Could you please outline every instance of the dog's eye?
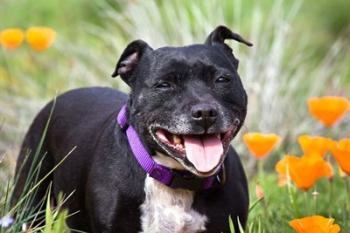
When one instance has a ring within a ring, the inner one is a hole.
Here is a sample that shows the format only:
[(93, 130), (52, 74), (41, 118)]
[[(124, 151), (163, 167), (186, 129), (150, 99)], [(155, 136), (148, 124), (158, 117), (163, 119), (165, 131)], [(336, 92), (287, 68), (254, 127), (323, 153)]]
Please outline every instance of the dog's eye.
[(215, 81), (217, 83), (227, 83), (231, 81), (231, 77), (228, 75), (221, 75), (223, 76), (219, 76)]
[(157, 83), (154, 85), (155, 88), (160, 89), (167, 89), (171, 88), (171, 84), (169, 82), (161, 81)]

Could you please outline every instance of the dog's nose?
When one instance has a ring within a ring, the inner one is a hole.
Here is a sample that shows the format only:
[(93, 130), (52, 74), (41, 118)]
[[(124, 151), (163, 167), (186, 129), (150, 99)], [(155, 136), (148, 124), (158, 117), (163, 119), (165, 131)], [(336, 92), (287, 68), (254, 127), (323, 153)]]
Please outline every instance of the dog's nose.
[(194, 120), (199, 124), (206, 129), (207, 129), (216, 121), (218, 113), (217, 109), (212, 105), (208, 104), (197, 104), (192, 107), (191, 112), (192, 119)]

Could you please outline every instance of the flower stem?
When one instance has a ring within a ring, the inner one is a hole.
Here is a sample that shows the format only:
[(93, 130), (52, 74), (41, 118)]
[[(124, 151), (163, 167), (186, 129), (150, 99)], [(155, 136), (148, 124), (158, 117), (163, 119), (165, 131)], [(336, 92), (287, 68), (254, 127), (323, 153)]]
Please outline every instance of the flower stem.
[(294, 214), (299, 217), (300, 216), (300, 212), (296, 202), (296, 192), (293, 188), (291, 184), (288, 184), (288, 189), (287, 187), (290, 202), (295, 212)]
[[(302, 203), (306, 206), (307, 206), (308, 200), (308, 191), (304, 191), (303, 193), (304, 199), (304, 203)], [(310, 207), (310, 204), (307, 209), (306, 207), (305, 210), (309, 213), (312, 211), (309, 209), (313, 207)]]
[[(332, 203), (333, 199), (334, 186), (333, 183), (335, 181), (329, 181), (329, 193), (328, 191), (329, 195), (329, 199), (328, 203)], [(332, 210), (332, 205), (329, 205), (328, 210), (329, 216), (331, 216)]]
[[(350, 211), (350, 183), (349, 176), (347, 176), (344, 178), (347, 194), (347, 208), (346, 215), (348, 215), (348, 214)], [(345, 216), (347, 217), (349, 216)]]
[[(314, 214), (317, 214), (318, 212), (318, 202), (317, 204), (318, 194), (317, 189), (315, 189), (312, 194), (313, 195), (314, 205)], [(331, 203), (330, 201), (329, 203)]]
[(258, 162), (258, 174), (260, 179), (263, 179), (264, 177), (264, 176), (263, 161), (259, 159)]

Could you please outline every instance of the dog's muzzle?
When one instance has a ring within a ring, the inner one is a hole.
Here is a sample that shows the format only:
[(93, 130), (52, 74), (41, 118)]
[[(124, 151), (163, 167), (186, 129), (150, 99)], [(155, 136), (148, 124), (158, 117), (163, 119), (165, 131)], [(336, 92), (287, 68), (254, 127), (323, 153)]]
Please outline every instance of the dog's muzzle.
[(225, 175), (225, 171), (223, 167), (217, 173), (212, 176), (206, 177), (198, 177), (187, 171), (179, 171), (164, 166), (155, 162), (151, 156), (143, 145), (136, 131), (132, 126), (127, 123), (127, 108), (125, 104), (118, 113), (117, 121), (121, 129), (125, 131), (130, 147), (136, 159), (145, 172), (149, 174), (149, 176), (168, 186), (172, 188), (178, 188), (187, 189), (195, 191), (217, 187), (223, 184), (224, 179)]

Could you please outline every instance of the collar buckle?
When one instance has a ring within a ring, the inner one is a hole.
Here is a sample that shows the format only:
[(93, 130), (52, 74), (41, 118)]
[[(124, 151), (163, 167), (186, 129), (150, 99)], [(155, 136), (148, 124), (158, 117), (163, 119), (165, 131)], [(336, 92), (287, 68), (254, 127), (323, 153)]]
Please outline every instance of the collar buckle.
[(173, 175), (171, 170), (159, 164), (155, 163), (153, 167), (149, 173), (149, 176), (168, 186), (170, 186), (172, 182), (173, 178)]

